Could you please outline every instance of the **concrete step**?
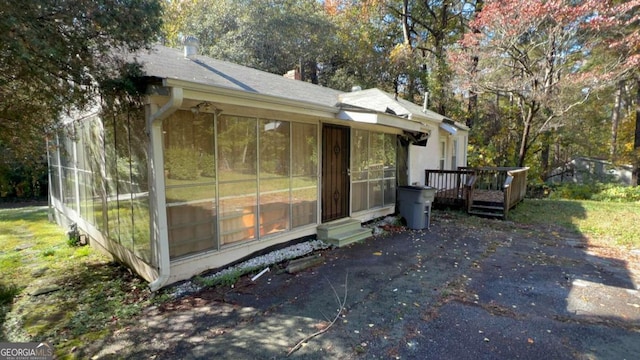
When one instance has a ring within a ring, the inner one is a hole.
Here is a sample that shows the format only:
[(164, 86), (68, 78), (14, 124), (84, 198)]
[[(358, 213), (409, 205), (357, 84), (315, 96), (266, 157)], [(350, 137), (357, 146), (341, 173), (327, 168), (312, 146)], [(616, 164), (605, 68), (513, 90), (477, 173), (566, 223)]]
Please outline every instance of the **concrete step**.
[(361, 229), (361, 222), (356, 219), (344, 218), (346, 219), (341, 219), (327, 223), (322, 224), (317, 227), (317, 235), (320, 240), (325, 240), (331, 238), (336, 238), (337, 234), (345, 233), (354, 230)]
[(360, 229), (351, 230), (347, 232), (341, 233), (334, 237), (327, 238), (325, 241), (335, 246), (340, 247), (364, 240), (372, 236), (372, 230), (367, 228), (358, 228)]

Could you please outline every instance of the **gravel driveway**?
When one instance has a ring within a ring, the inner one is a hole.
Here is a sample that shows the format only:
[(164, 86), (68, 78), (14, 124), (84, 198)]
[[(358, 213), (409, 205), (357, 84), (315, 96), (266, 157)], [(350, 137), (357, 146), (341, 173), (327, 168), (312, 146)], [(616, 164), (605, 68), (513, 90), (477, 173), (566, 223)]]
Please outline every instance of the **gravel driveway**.
[[(532, 227), (505, 221), (481, 219), (435, 211), (431, 229), (422, 231), (393, 228), (388, 232), (347, 247), (316, 252), (324, 260), (321, 264), (293, 274), (284, 271), (285, 263), (253, 281), (245, 276), (232, 288), (215, 288), (182, 298), (159, 308), (148, 309), (137, 325), (120, 331), (104, 341), (88, 346), (79, 357), (143, 359), (280, 359), (285, 358), (322, 359), (637, 359), (640, 355), (640, 255), (607, 249), (591, 248), (583, 237), (570, 229)], [(305, 337), (310, 339), (288, 356), (290, 350)]]

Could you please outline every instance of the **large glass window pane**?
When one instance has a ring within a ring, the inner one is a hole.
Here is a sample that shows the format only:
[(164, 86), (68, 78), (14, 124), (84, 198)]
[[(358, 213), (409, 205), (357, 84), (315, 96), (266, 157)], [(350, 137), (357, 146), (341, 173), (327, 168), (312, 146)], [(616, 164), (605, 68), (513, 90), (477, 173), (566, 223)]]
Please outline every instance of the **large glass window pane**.
[(383, 204), (386, 205), (391, 205), (395, 204), (396, 198), (396, 179), (394, 178), (392, 179), (385, 179), (383, 183), (384, 187), (383, 191), (384, 193), (384, 197)]
[(369, 147), (369, 161), (368, 166), (369, 178), (370, 180), (377, 179), (381, 179), (383, 176), (383, 170), (385, 158), (384, 134), (380, 133), (371, 132), (369, 138), (370, 136)]
[(358, 212), (395, 203), (396, 150), (395, 135), (361, 130), (353, 130), (352, 135), (352, 212)]
[(260, 146), (259, 159), (260, 195), (259, 202), (260, 206), (259, 217), (260, 237), (289, 229), (290, 190), (291, 186), (290, 170), (290, 123), (284, 121), (264, 120), (259, 120), (259, 140)]
[(293, 182), (292, 199), (292, 227), (294, 228), (311, 224), (315, 224), (317, 221), (317, 177), (295, 177)]
[(74, 134), (74, 130), (73, 126), (66, 126), (58, 132), (58, 136), (59, 140), (60, 162), (60, 166), (65, 167), (72, 167), (74, 162), (73, 143)]
[[(213, 240), (215, 236), (215, 222), (211, 219), (215, 219), (215, 202), (210, 200), (179, 205), (172, 205), (167, 207), (167, 218), (169, 225), (169, 237), (170, 257), (174, 258), (188, 254), (194, 253), (211, 249), (214, 243)], [(141, 252), (146, 250), (141, 247), (136, 251)]]
[(89, 223), (93, 223), (92, 216), (92, 192), (91, 176), (88, 165), (88, 154), (87, 145), (89, 140), (87, 131), (89, 120), (84, 120), (76, 124), (77, 144), (77, 157), (78, 179), (80, 211), (80, 216)]
[(291, 128), (292, 179), (291, 210), (292, 208), (291, 224), (292, 228), (313, 224), (317, 223), (317, 202), (318, 194), (317, 171), (318, 167), (317, 144), (318, 140), (317, 135), (317, 125), (313, 124), (292, 123)]
[(76, 189), (75, 172), (73, 168), (62, 168), (64, 185), (63, 190), (64, 201), (64, 205), (75, 210), (76, 206)]
[(390, 134), (385, 134), (384, 143), (384, 157), (385, 155), (384, 164), (384, 178), (396, 178), (396, 163), (397, 159), (396, 150), (396, 135)]
[(358, 182), (353, 182), (351, 191), (352, 197), (352, 211), (356, 212), (368, 209), (368, 198), (367, 191), (368, 191), (367, 187), (368, 181), (362, 181)]
[(61, 143), (60, 152), (61, 171), (63, 176), (62, 193), (62, 201), (65, 206), (76, 210), (76, 182), (75, 173), (74, 142), (75, 134), (73, 125), (67, 126), (59, 132), (59, 138)]
[(257, 150), (257, 120), (253, 118), (230, 116), (222, 116), (218, 119), (217, 128), (217, 141), (219, 161), (218, 167), (219, 193), (219, 212), (220, 244), (224, 245), (241, 241), (256, 239), (257, 223)]
[[(165, 193), (166, 197), (169, 234), (170, 256), (174, 258), (189, 254), (217, 248), (216, 237), (216, 168), (214, 160), (214, 115), (206, 113), (195, 114), (185, 111), (178, 111), (163, 122), (164, 138)], [(148, 200), (144, 198), (144, 202), (134, 206), (137, 220), (148, 219)], [(148, 180), (142, 174), (140, 168), (136, 185), (140, 194), (146, 194), (148, 190)], [(136, 163), (146, 156), (145, 149), (132, 146), (132, 156)], [(149, 249), (145, 247), (146, 243), (136, 243), (136, 251), (143, 259)], [(135, 126), (132, 129), (132, 138), (144, 137), (143, 128)], [(140, 233), (145, 231), (143, 224), (135, 223), (135, 230)]]
[(373, 180), (369, 181), (369, 208), (379, 207), (383, 205), (383, 182), (380, 178), (380, 180)]
[(352, 130), (351, 149), (351, 177), (352, 181), (367, 180), (368, 176), (367, 172), (369, 160), (369, 131), (356, 129)]
[(290, 178), (276, 178), (274, 179), (266, 179), (260, 181), (260, 217), (259, 221), (260, 231), (260, 236), (268, 235), (289, 229), (290, 189)]
[(104, 161), (104, 145), (102, 131), (103, 126), (101, 120), (97, 117), (90, 121), (88, 128), (88, 141), (86, 145), (88, 149), (89, 168), (92, 174), (92, 187), (94, 223), (99, 230), (104, 231), (106, 230), (103, 221), (103, 203), (104, 199), (103, 192), (103, 184), (102, 165)]
[(116, 134), (114, 125), (115, 121), (114, 117), (110, 116), (104, 119), (104, 136), (105, 142), (104, 146), (105, 158), (105, 175), (104, 179), (106, 194), (106, 231), (110, 239), (119, 243), (118, 195), (118, 173), (117, 169)]
[(59, 178), (60, 168), (56, 166), (54, 166), (50, 167), (51, 184), (50, 188), (52, 193), (52, 197), (56, 199), (61, 200), (60, 187), (60, 183)]
[(145, 131), (145, 120), (143, 108), (132, 110), (129, 125), (129, 139), (130, 145), (131, 167), (132, 206), (133, 218), (133, 230), (134, 254), (150, 264), (151, 262), (151, 248), (150, 235), (148, 169), (147, 164), (149, 144)]
[(368, 209), (368, 186), (367, 182), (368, 178), (369, 152), (369, 132), (365, 130), (356, 129), (352, 130), (351, 147), (351, 182), (352, 180), (351, 195), (352, 201), (351, 208), (352, 212), (356, 212)]
[(129, 130), (130, 113), (125, 113), (118, 116), (115, 120), (115, 140), (117, 183), (117, 192), (119, 236), (120, 244), (130, 250), (133, 250), (133, 225), (132, 202), (131, 159), (130, 153)]
[(395, 204), (396, 194), (396, 168), (397, 154), (396, 156), (397, 148), (396, 135), (390, 134), (385, 134), (384, 143), (385, 152), (384, 153), (385, 157), (384, 164), (384, 177), (383, 200), (383, 205), (390, 205)]

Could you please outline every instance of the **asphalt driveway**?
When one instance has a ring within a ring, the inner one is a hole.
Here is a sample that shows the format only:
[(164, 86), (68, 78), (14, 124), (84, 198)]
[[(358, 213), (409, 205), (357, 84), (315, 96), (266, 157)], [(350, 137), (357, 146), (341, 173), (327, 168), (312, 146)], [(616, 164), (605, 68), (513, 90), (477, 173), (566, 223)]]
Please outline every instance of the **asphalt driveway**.
[[(585, 239), (570, 229), (530, 227), (506, 221), (467, 218), (435, 211), (431, 229), (421, 231), (393, 228), (385, 233), (345, 248), (324, 250), (315, 255), (323, 258), (321, 264), (293, 274), (282, 271), (287, 264), (282, 264), (254, 281), (244, 276), (234, 287), (214, 288), (147, 311), (138, 325), (121, 330), (106, 340), (89, 345), (79, 357), (161, 359), (279, 359), (283, 358), (322, 359), (635, 359), (640, 356), (640, 255), (633, 253), (623, 253), (589, 247)], [(289, 355), (292, 348), (306, 337), (310, 339)]]

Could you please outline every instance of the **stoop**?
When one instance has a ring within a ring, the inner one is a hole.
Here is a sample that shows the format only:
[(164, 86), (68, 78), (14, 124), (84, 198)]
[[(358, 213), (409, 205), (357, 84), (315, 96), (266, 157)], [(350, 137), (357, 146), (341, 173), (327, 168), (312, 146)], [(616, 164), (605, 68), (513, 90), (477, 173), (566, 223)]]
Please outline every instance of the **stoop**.
[(372, 236), (372, 230), (361, 226), (361, 222), (356, 219), (346, 218), (322, 224), (317, 227), (317, 235), (318, 239), (335, 246), (340, 247), (356, 242), (361, 241)]

